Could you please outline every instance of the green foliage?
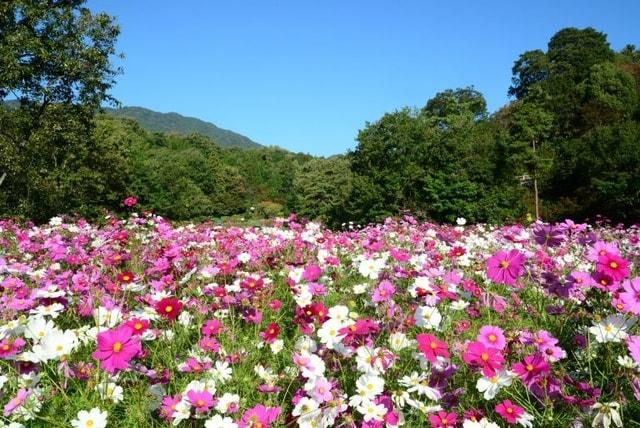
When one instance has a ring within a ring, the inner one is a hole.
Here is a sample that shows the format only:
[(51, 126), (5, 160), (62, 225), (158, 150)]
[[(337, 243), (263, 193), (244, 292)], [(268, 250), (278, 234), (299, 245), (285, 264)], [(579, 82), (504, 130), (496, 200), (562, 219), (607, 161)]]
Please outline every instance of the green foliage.
[(295, 211), (303, 217), (320, 220), (326, 224), (337, 226), (341, 223), (349, 220), (345, 207), (352, 190), (352, 176), (348, 159), (342, 156), (335, 156), (327, 159), (321, 158), (313, 159), (299, 168), (294, 178), (292, 189), (295, 196), (294, 207)]

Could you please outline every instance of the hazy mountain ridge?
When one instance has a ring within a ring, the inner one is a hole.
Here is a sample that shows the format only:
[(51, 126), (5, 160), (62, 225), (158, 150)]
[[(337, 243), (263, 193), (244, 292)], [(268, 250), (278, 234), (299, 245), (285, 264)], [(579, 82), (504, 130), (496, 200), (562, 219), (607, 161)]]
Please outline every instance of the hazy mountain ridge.
[(225, 147), (258, 148), (262, 146), (245, 136), (229, 130), (220, 128), (213, 124), (197, 118), (184, 116), (175, 112), (165, 113), (158, 112), (145, 108), (132, 106), (115, 109), (111, 108), (104, 109), (108, 114), (132, 119), (139, 123), (141, 127), (153, 132), (178, 133), (182, 134), (197, 133), (204, 135), (213, 139), (219, 145)]

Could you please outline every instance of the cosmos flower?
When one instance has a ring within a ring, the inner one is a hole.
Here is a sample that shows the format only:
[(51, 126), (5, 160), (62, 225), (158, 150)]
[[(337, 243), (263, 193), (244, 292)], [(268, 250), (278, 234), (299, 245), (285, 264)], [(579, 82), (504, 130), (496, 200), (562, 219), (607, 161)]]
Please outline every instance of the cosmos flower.
[(463, 354), (463, 361), (472, 366), (480, 368), (482, 372), (485, 376), (494, 376), (497, 372), (503, 368), (504, 358), (499, 350), (495, 348), (489, 348), (479, 342), (472, 342), (467, 345), (465, 352)]
[(517, 250), (512, 250), (508, 252), (504, 251), (499, 251), (486, 261), (487, 269), (487, 274), (488, 278), (497, 283), (511, 285), (515, 285), (516, 281), (524, 272), (524, 257), (522, 253)]
[(416, 340), (418, 344), (418, 348), (423, 354), (430, 362), (435, 363), (439, 357), (448, 358), (449, 354), (448, 350), (447, 343), (438, 339), (434, 336), (430, 334), (424, 334), (422, 333), (417, 335)]
[(183, 305), (177, 298), (170, 297), (162, 299), (156, 303), (155, 308), (156, 312), (161, 316), (169, 320), (174, 321), (179, 315)]
[(93, 352), (92, 357), (100, 362), (100, 366), (106, 371), (113, 374), (120, 370), (129, 368), (129, 362), (141, 352), (141, 346), (139, 336), (133, 334), (133, 330), (126, 324), (114, 329), (108, 330), (97, 335), (97, 350)]

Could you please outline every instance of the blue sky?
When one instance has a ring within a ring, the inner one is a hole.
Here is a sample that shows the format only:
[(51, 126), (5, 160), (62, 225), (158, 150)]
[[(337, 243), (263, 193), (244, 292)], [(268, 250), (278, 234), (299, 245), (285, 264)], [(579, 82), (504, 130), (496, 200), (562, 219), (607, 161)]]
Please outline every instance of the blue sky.
[(226, 0), (89, 0), (90, 7), (116, 16), (122, 31), (117, 48), (127, 56), (122, 63), (124, 70), (113, 93), (125, 105), (141, 106), (164, 112), (172, 111), (206, 120), (245, 135), (260, 143), (318, 155), (339, 154), (355, 147), (358, 130), (388, 112), (407, 106), (422, 106), (437, 92), (446, 89), (473, 85), (485, 95), (491, 112), (506, 103), (513, 61), (524, 51), (538, 48), (545, 49), (549, 38), (561, 28), (591, 26), (607, 34), (612, 47), (617, 50), (629, 43), (640, 45), (640, 1), (549, 1), (517, 2), (513, 1), (305, 0)]

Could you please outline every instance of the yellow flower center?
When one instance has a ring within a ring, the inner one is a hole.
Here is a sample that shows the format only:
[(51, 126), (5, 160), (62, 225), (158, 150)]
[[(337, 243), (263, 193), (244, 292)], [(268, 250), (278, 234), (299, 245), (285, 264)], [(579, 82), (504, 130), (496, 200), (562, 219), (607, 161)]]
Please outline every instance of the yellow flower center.
[(489, 354), (485, 352), (484, 351), (481, 355), (481, 359), (484, 361), (488, 361), (489, 359)]
[(122, 348), (122, 343), (120, 342), (115, 342), (113, 346), (113, 351), (116, 352), (120, 352)]
[(142, 329), (143, 325), (142, 323), (138, 322), (139, 323), (135, 323), (134, 327), (137, 331), (138, 330)]
[(197, 400), (196, 404), (198, 404), (196, 405), (200, 407), (204, 406), (205, 403), (204, 400), (200, 399), (198, 400)]
[(534, 367), (532, 364), (527, 364), (526, 366), (526, 370), (529, 371), (533, 371)]
[(509, 266), (509, 262), (506, 260), (504, 260), (500, 262), (500, 267), (504, 268), (503, 269), (508, 267)]
[(94, 421), (92, 420), (87, 420), (85, 424), (86, 427), (93, 427), (94, 425)]
[(438, 345), (437, 344), (434, 340), (430, 345), (431, 349), (436, 349)]
[(168, 313), (172, 312), (173, 308), (171, 305), (169, 305), (165, 307), (165, 312)]
[(613, 261), (611, 261), (609, 265), (610, 267), (610, 268), (614, 269), (618, 268), (618, 266), (617, 262)]
[(491, 342), (495, 342), (497, 339), (496, 335), (492, 334), (491, 333), (488, 337)]
[(10, 345), (6, 344), (2, 346), (2, 350), (4, 351), (8, 351), (11, 348)]

